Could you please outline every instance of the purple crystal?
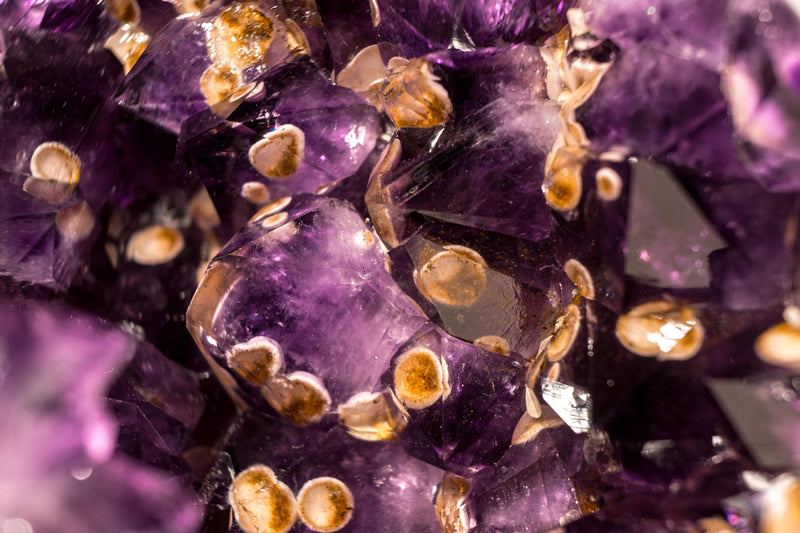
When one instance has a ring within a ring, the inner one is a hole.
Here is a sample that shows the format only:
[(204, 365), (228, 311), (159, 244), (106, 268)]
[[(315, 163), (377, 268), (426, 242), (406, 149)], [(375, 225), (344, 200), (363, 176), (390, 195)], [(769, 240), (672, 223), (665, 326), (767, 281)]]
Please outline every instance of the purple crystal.
[[(324, 186), (355, 174), (374, 148), (380, 128), (380, 121), (376, 110), (350, 89), (333, 85), (320, 70), (309, 61), (299, 59), (258, 80), (265, 85), (259, 96), (241, 104), (225, 121), (208, 112), (197, 116), (186, 122), (182, 132), (179, 150), (188, 171), (201, 179), (208, 189), (229, 230), (237, 230), (246, 221), (230, 218), (253, 215), (260, 205), (300, 192), (314, 192)], [(285, 128), (302, 132), (302, 150), (297, 155), (300, 164), (289, 175), (277, 177), (265, 174), (255, 167), (248, 152), (266, 136), (277, 135)], [(246, 187), (266, 189), (258, 198), (248, 194)]]
[(712, 0), (704, 2), (694, 2), (682, 0), (656, 1), (646, 1), (633, 0), (623, 3), (610, 0), (585, 0), (577, 2), (586, 14), (587, 22), (593, 34), (610, 39), (623, 48), (631, 47), (643, 42), (716, 69), (721, 65), (724, 53), (725, 18), (719, 15), (728, 7), (729, 0)]
[(541, 191), (545, 158), (552, 146), (558, 131), (557, 108), (549, 103), (537, 102), (523, 104), (505, 100), (497, 100), (452, 126), (452, 130), (447, 126), (436, 146), (417, 154), (410, 142), (404, 143), (402, 134), (390, 145), (400, 159), (389, 171), (374, 177), (367, 195), (368, 207), (383, 239), (392, 245), (409, 237), (415, 229), (406, 219), (415, 214), (538, 241), (548, 235), (552, 227), (552, 219)]
[[(439, 527), (431, 500), (437, 483), (441, 480), (441, 470), (409, 457), (397, 445), (381, 443), (368, 443), (354, 440), (338, 427), (328, 430), (313, 428), (300, 429), (289, 425), (278, 424), (253, 412), (243, 415), (225, 450), (230, 455), (233, 472), (237, 474), (254, 465), (263, 465), (272, 470), (279, 481), (287, 486), (296, 495), (308, 480), (323, 477), (331, 477), (343, 482), (352, 493), (353, 506), (351, 518), (341, 531), (372, 531), (389, 533), (399, 531), (438, 532)], [(309, 531), (298, 521), (291, 531)], [(242, 531), (234, 524), (232, 531)]]
[[(522, 376), (521, 365), (506, 355), (496, 354), (448, 336), (432, 325), (419, 331), (400, 347), (390, 363), (381, 381), (385, 387), (394, 389), (399, 398), (409, 409), (408, 425), (400, 437), (400, 441), (410, 455), (455, 473), (466, 475), (476, 472), (495, 462), (509, 446), (513, 429), (523, 411)], [(416, 397), (403, 392), (403, 361), (416, 357), (421, 350), (433, 354), (441, 368), (441, 394), (438, 399), (418, 403)], [(492, 396), (481, 392), (491, 390)]]
[(0, 92), (3, 96), (0, 108), (0, 120), (9, 131), (14, 131), (14, 135), (8, 135), (0, 148), (0, 168), (12, 172), (27, 172), (32, 154), (39, 145), (46, 142), (58, 142), (75, 152), (93, 119), (120, 81), (122, 72), (117, 60), (106, 50), (90, 51), (82, 45), (56, 34), (18, 28), (3, 28), (3, 50), (4, 82)]
[[(555, 263), (551, 240), (535, 243), (491, 233), (472, 230), (449, 224), (431, 224), (390, 253), (392, 260), (392, 274), (405, 291), (415, 299), (427, 315), (452, 335), (471, 342), (485, 336), (499, 337), (505, 340), (510, 350), (528, 358), (537, 354), (542, 340), (553, 332), (549, 330), (572, 299), (573, 284)], [(517, 257), (509, 259), (506, 250), (517, 250)]]
[[(288, 211), (277, 210), (254, 221), (229, 242), (211, 264), (188, 312), (187, 322), (195, 339), (214, 364), (229, 368), (242, 344), (254, 338), (267, 337), (278, 344), (287, 373), (300, 371), (310, 373), (322, 381), (334, 406), (346, 401), (356, 393), (373, 391), (393, 352), (425, 321), (384, 270), (384, 255), (379, 251), (376, 239), (353, 209), (340, 201), (300, 196), (288, 205)], [(250, 403), (268, 408), (262, 390), (270, 375), (259, 377), (240, 367), (233, 374), (244, 398)], [(339, 312), (343, 306), (351, 311)]]
[(6, 415), (0, 424), (5, 439), (0, 445), (3, 451), (0, 513), (4, 518), (21, 520), (38, 531), (107, 531), (119, 528), (188, 532), (195, 530), (196, 518), (193, 506), (183, 490), (166, 480), (162, 474), (115, 455), (116, 424), (106, 411), (101, 395), (109, 384), (110, 370), (123, 367), (132, 354), (134, 344), (131, 338), (92, 319), (65, 309), (49, 309), (30, 303), (3, 304), (1, 338), (4, 346), (0, 368), (3, 378), (0, 388), (0, 402)]
[(593, 148), (599, 152), (621, 146), (638, 156), (653, 157), (680, 165), (693, 166), (702, 172), (711, 171), (724, 173), (732, 178), (748, 176), (748, 172), (737, 156), (732, 124), (720, 86), (721, 82), (718, 73), (692, 61), (677, 57), (645, 44), (621, 50), (593, 94), (576, 112), (577, 119), (584, 128)]
[(160, 354), (150, 345), (142, 342), (138, 346), (132, 361), (119, 376), (108, 393), (108, 407), (117, 420), (119, 427), (116, 449), (155, 467), (176, 475), (189, 473), (189, 465), (182, 456), (189, 442), (190, 434), (197, 424), (205, 408), (205, 402), (199, 389), (197, 378)]
[(728, 57), (724, 82), (733, 121), (742, 140), (744, 159), (768, 189), (776, 191), (796, 191), (798, 187), (796, 177), (800, 164), (798, 157), (800, 124), (798, 120), (800, 87), (800, 66), (798, 62), (800, 21), (796, 7), (782, 1), (760, 2), (732, 2), (729, 11)]

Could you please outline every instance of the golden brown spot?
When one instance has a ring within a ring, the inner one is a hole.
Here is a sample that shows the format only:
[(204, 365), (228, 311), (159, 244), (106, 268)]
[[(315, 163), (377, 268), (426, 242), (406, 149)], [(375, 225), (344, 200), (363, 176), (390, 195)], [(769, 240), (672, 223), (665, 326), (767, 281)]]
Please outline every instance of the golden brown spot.
[(547, 204), (552, 208), (559, 211), (571, 211), (577, 207), (582, 194), (582, 185), (579, 168), (567, 167), (559, 170), (554, 173), (547, 176), (542, 186)]
[(353, 396), (345, 403), (338, 407), (339, 423), (346, 428), (351, 435), (362, 440), (371, 441), (388, 441), (395, 440), (399, 434), (405, 427), (408, 421), (408, 414), (399, 402), (396, 396), (390, 389), (382, 393), (360, 393)]
[(289, 420), (298, 425), (303, 426), (319, 421), (328, 410), (331, 403), (330, 395), (321, 380), (314, 375), (304, 372), (295, 372), (286, 376), (272, 379), (262, 391), (269, 404)]
[(376, 27), (380, 24), (381, 18), (379, 7), (376, 0), (369, 0), (369, 4), (371, 17), (372, 22), (374, 27)]
[(489, 351), (503, 355), (510, 355), (511, 350), (508, 341), (502, 337), (491, 335), (485, 335), (474, 340), (473, 344)]
[(601, 200), (608, 201), (613, 201), (618, 199), (622, 190), (622, 181), (618, 173), (609, 167), (603, 167), (597, 171), (595, 177), (597, 188), (598, 196)]
[(238, 69), (243, 69), (261, 60), (265, 55), (271, 43), (276, 30), (276, 22), (268, 15), (250, 3), (235, 3), (223, 10), (214, 21), (207, 38), (207, 44), (208, 54), (214, 63), (228, 63)]
[(293, 125), (285, 124), (268, 133), (260, 140), (251, 146), (249, 153), (249, 158), (252, 165), (258, 172), (267, 177), (277, 179), (290, 177), (297, 172), (303, 160), (305, 147), (305, 135), (300, 129)]
[(412, 348), (398, 357), (394, 372), (394, 390), (401, 402), (410, 409), (423, 409), (432, 405), (441, 398), (447, 387), (444, 382), (445, 374), (443, 368), (444, 364), (434, 352), (425, 348)]
[(119, 62), (123, 65), (124, 73), (128, 74), (149, 45), (151, 38), (147, 33), (139, 29), (135, 26), (126, 25), (122, 26), (105, 41), (104, 47), (112, 52)]
[(298, 24), (294, 21), (288, 18), (285, 22), (287, 32), (286, 37), (289, 48), (293, 53), (300, 54), (310, 54), (310, 45), (304, 33)]
[(595, 299), (595, 291), (593, 281), (591, 275), (584, 265), (575, 259), (570, 259), (565, 263), (564, 268), (565, 273), (577, 288), (579, 293), (586, 298), (591, 299)]
[(790, 475), (784, 475), (775, 480), (763, 495), (759, 533), (795, 533), (800, 530), (800, 479)]
[(330, 477), (321, 477), (306, 482), (298, 493), (298, 514), (301, 521), (311, 530), (322, 533), (335, 532), (345, 527), (352, 517), (354, 506), (353, 495), (347, 486), (340, 480)]
[(29, 194), (46, 203), (57, 204), (67, 200), (72, 194), (79, 183), (81, 168), (81, 161), (78, 156), (63, 144), (56, 142), (46, 142), (38, 146), (31, 157), (30, 168), (31, 176), (23, 183), (23, 190)]
[(447, 472), (437, 490), (435, 500), (435, 508), (441, 527), (445, 533), (466, 533), (470, 528), (470, 518), (468, 509), (463, 503), (472, 490), (472, 482), (468, 479)]
[(242, 82), (241, 70), (224, 65), (213, 64), (205, 70), (200, 79), (200, 88), (208, 106), (214, 106), (232, 95)]
[(547, 356), (550, 361), (557, 361), (564, 357), (569, 351), (574, 343), (580, 330), (582, 320), (582, 316), (579, 308), (576, 304), (572, 304), (567, 307), (565, 314), (560, 317), (556, 322), (553, 335), (547, 350)]
[(261, 220), (261, 226), (267, 229), (272, 229), (278, 227), (284, 223), (288, 218), (288, 213), (284, 212), (280, 212), (269, 216)]
[(663, 301), (655, 301), (638, 306), (626, 314), (619, 317), (616, 326), (616, 335), (624, 347), (635, 354), (648, 357), (655, 356), (665, 360), (685, 360), (694, 356), (701, 348), (704, 338), (704, 328), (692, 310), (679, 304)]
[(757, 339), (755, 345), (755, 351), (759, 358), (770, 364), (792, 368), (800, 366), (800, 330), (797, 329), (784, 322), (770, 328), (761, 334)]
[[(442, 124), (448, 120), (452, 110), (452, 105), (448, 93), (439, 83), (439, 78), (433, 75), (430, 64), (423, 59), (412, 59), (402, 66), (398, 66), (390, 72), (380, 93), (381, 101), (386, 111), (397, 127), (401, 128), (406, 127), (427, 128)], [(390, 63), (390, 68), (399, 62)]]
[(284, 359), (283, 352), (278, 342), (266, 337), (255, 337), (246, 342), (237, 344), (226, 353), (226, 358), (231, 369), (251, 383), (257, 385), (264, 385), (279, 372), (283, 365)]
[(234, 512), (237, 523), (247, 533), (285, 533), (293, 526), (296, 520), (297, 508), (294, 496), (289, 488), (277, 479), (273, 471), (264, 465), (254, 465), (237, 475), (233, 482), (229, 491), (229, 500)]
[(126, 252), (127, 258), (142, 265), (158, 265), (171, 261), (184, 249), (184, 240), (182, 234), (176, 230), (165, 226), (155, 225), (138, 231), (128, 241)]
[(523, 414), (516, 426), (512, 435), (511, 445), (518, 445), (527, 443), (532, 441), (543, 431), (547, 429), (561, 426), (565, 422), (550, 408), (547, 406), (539, 417), (532, 417), (527, 412)]
[(486, 264), (482, 257), (472, 249), (462, 246), (453, 245), (436, 254), (415, 273), (415, 283), (423, 295), (430, 301), (456, 306), (468, 306), (474, 304), (482, 295), (486, 287)]

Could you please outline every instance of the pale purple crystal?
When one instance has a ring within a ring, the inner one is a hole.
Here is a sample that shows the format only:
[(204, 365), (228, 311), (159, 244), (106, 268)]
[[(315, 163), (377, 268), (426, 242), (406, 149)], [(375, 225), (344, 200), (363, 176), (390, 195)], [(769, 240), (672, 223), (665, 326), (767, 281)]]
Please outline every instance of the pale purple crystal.
[(49, 308), (30, 303), (7, 303), (3, 303), (0, 363), (0, 403), (5, 414), (0, 425), (4, 437), (0, 441), (0, 494), (0, 517), (22, 521), (37, 531), (107, 531), (116, 529), (182, 532), (194, 531), (196, 520), (195, 509), (184, 491), (161, 474), (115, 454), (117, 427), (101, 396), (113, 377), (110, 370), (124, 366), (131, 357), (135, 344), (132, 338), (91, 318), (66, 309)]
[[(334, 406), (345, 402), (354, 394), (373, 390), (393, 353), (425, 320), (384, 269), (384, 255), (378, 248), (377, 240), (350, 206), (338, 200), (299, 196), (283, 211), (256, 219), (230, 241), (210, 265), (188, 312), (187, 322), (195, 339), (215, 365), (227, 366), (226, 355), (233, 347), (256, 337), (266, 336), (277, 342), (283, 349), (286, 373), (297, 371), (309, 372), (320, 379), (329, 393)], [(269, 410), (260, 388), (234, 373), (241, 394), (248, 402)]]

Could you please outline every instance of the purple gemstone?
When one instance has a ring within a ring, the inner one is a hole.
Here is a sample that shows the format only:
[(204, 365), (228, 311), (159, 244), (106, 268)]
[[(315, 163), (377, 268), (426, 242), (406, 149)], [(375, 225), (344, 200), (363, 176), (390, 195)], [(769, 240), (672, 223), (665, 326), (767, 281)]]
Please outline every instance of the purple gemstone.
[[(226, 121), (208, 112), (198, 115), (187, 121), (182, 132), (179, 150), (182, 162), (190, 173), (203, 181), (223, 217), (224, 225), (234, 232), (245, 223), (246, 219), (266, 203), (300, 192), (314, 192), (324, 186), (349, 177), (357, 172), (375, 147), (381, 124), (377, 111), (355, 92), (332, 84), (321, 70), (308, 60), (299, 59), (257, 80), (265, 86), (257, 95), (241, 104)], [(284, 139), (290, 139), (294, 144), (291, 152), (273, 153), (261, 162), (253, 159), (257, 150), (267, 140), (265, 153)], [(278, 157), (286, 162), (286, 170), (274, 166)]]
[[(329, 397), (327, 404), (337, 406), (357, 393), (373, 391), (393, 352), (426, 321), (384, 269), (385, 258), (375, 238), (352, 207), (337, 200), (309, 197), (296, 197), (287, 205), (275, 206), (274, 213), (266, 213), (247, 226), (229, 242), (211, 264), (189, 308), (187, 322), (193, 335), (212, 363), (232, 370), (240, 395), (249, 403), (269, 410), (265, 386), (303, 390), (308, 379), (322, 381), (308, 386)], [(301, 412), (295, 422), (308, 423)]]
[[(551, 328), (572, 300), (574, 286), (555, 261), (551, 240), (535, 243), (492, 233), (473, 230), (450, 224), (432, 224), (392, 251), (392, 274), (404, 290), (416, 300), (426, 314), (451, 335), (471, 342), (485, 336), (502, 338), (509, 350), (528, 358), (537, 354), (542, 340), (552, 333)], [(516, 250), (516, 258), (509, 257), (508, 250)]]
[[(392, 388), (409, 413), (408, 425), (400, 437), (400, 442), (410, 455), (455, 473), (466, 475), (476, 472), (495, 462), (509, 446), (513, 429), (524, 409), (521, 365), (507, 355), (497, 354), (453, 338), (431, 325), (420, 330), (399, 348), (389, 364), (381, 382), (385, 387)], [(433, 380), (422, 391), (416, 386), (423, 375)], [(489, 390), (494, 394), (488, 395), (481, 393)]]
[(0, 385), (0, 402), (6, 415), (0, 424), (4, 438), (0, 443), (3, 454), (0, 516), (38, 531), (108, 531), (117, 528), (183, 532), (194, 531), (197, 519), (194, 507), (184, 489), (168, 481), (163, 474), (115, 455), (116, 424), (106, 411), (106, 404), (102, 397), (116, 368), (123, 368), (132, 355), (135, 344), (132, 338), (91, 318), (67, 309), (48, 308), (28, 303), (3, 304), (1, 338), (4, 346), (0, 368), (4, 379)]
[[(373, 531), (380, 532), (413, 531), (434, 533), (440, 530), (432, 501), (434, 491), (443, 471), (408, 456), (396, 444), (370, 443), (354, 440), (338, 427), (328, 430), (316, 428), (301, 428), (280, 424), (252, 412), (242, 417), (226, 448), (231, 460), (232, 471), (238, 476), (249, 468), (259, 465), (270, 469), (280, 483), (284, 484), (298, 499), (300, 517), (292, 531), (309, 531), (303, 523), (303, 510), (309, 507), (300, 494), (302, 487), (317, 478), (333, 478), (344, 484), (350, 491), (352, 504), (348, 519), (340, 531)], [(222, 481), (228, 489), (232, 484), (229, 478)], [(233, 531), (242, 531), (234, 521)]]
[(408, 219), (421, 216), (479, 228), (533, 240), (540, 240), (548, 235), (552, 227), (552, 217), (545, 203), (541, 187), (544, 176), (544, 163), (558, 132), (557, 106), (544, 102), (521, 103), (508, 100), (497, 100), (454, 124), (445, 126), (441, 138), (437, 135), (434, 145), (420, 150), (401, 133), (392, 142), (380, 172), (374, 177), (367, 194), (368, 207), (382, 238), (393, 246), (409, 237), (416, 228)]

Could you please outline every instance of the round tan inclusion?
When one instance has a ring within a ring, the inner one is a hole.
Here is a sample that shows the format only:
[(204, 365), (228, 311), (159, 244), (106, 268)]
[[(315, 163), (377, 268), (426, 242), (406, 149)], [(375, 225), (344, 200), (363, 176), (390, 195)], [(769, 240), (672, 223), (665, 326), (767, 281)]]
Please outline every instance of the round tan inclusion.
[(422, 409), (430, 406), (440, 399), (444, 391), (443, 379), (444, 375), (443, 368), (438, 356), (430, 350), (425, 348), (412, 348), (399, 356), (394, 371), (394, 389), (397, 396), (404, 405), (411, 409)]
[(296, 521), (297, 513), (297, 506), (293, 493), (286, 485), (279, 481), (271, 469), (263, 465), (254, 465), (238, 474), (234, 480), (229, 491), (229, 500), (233, 509), (235, 518), (240, 527), (247, 533), (285, 533), (290, 530)]
[(462, 246), (451, 246), (432, 257), (418, 272), (417, 283), (425, 297), (432, 301), (454, 306), (468, 306), (474, 304), (485, 291), (487, 281), (486, 264), (482, 257), (475, 251)]
[(314, 531), (324, 533), (339, 531), (349, 522), (352, 517), (354, 506), (354, 500), (351, 492), (347, 486), (339, 480), (331, 477), (322, 477), (307, 481), (297, 495), (299, 519), (309, 528)]
[(184, 246), (184, 239), (180, 232), (164, 226), (154, 225), (136, 232), (129, 240), (126, 253), (128, 258), (142, 265), (156, 265), (168, 262), (175, 258), (182, 250)]
[(282, 350), (276, 342), (266, 337), (255, 337), (246, 342), (237, 344), (227, 352), (226, 356), (229, 366), (246, 380), (256, 385), (261, 385), (265, 384), (280, 371), (284, 361)]

